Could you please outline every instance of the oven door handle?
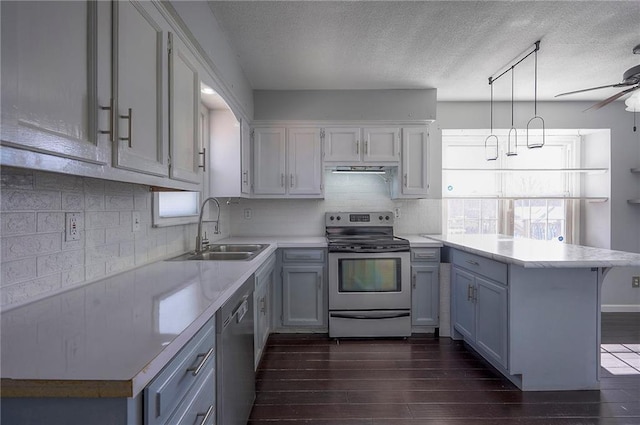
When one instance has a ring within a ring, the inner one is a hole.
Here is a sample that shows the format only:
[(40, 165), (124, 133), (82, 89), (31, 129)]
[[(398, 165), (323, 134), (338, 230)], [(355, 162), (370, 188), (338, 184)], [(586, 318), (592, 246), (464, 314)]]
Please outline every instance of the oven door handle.
[(365, 314), (347, 313), (341, 313), (331, 312), (330, 316), (335, 318), (354, 319), (367, 320), (390, 319), (405, 317), (410, 316), (410, 312), (403, 312), (381, 313), (376, 313), (369, 315)]

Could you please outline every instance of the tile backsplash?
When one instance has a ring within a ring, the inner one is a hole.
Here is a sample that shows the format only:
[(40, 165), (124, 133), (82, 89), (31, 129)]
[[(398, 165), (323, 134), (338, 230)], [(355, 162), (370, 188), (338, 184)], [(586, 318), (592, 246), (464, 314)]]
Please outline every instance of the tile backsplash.
[[(381, 175), (337, 174), (326, 172), (324, 176), (325, 192), (325, 199), (304, 199), (296, 200), (243, 199), (232, 207), (231, 233), (235, 236), (267, 236), (276, 235), (299, 236), (317, 236), (324, 235), (324, 213), (328, 211), (392, 211), (399, 207), (400, 217), (395, 220), (395, 230), (396, 234), (441, 233), (442, 200), (424, 199), (390, 200), (389, 184)], [(251, 209), (251, 219), (244, 219), (244, 209)]]
[[(196, 224), (156, 228), (152, 227), (151, 218), (152, 195), (148, 186), (7, 167), (1, 169), (0, 214), (0, 307), (6, 309), (176, 254), (190, 250), (195, 241)], [(320, 236), (324, 234), (324, 212), (332, 211), (400, 210), (400, 215), (395, 224), (395, 233), (441, 233), (441, 200), (390, 200), (389, 183), (377, 175), (350, 175), (325, 173), (325, 199), (240, 199), (228, 206), (222, 203), (221, 234), (213, 237), (212, 223), (204, 226), (212, 241), (229, 236)], [(80, 240), (65, 241), (65, 214), (69, 212), (79, 213)], [(141, 212), (141, 229), (133, 233), (132, 215), (134, 211)], [(251, 219), (245, 219), (243, 211), (251, 208)]]
[[(196, 224), (157, 228), (151, 226), (152, 195), (148, 186), (14, 168), (3, 167), (1, 173), (0, 200), (1, 204), (0, 227), (1, 242), (0, 287), (0, 305), (4, 308), (21, 304), (79, 285), (111, 275), (191, 249), (195, 238)], [(69, 212), (80, 213), (78, 223), (80, 238), (74, 241), (65, 241), (65, 215)], [(221, 217), (221, 234), (211, 240), (227, 237), (230, 228), (228, 208), (223, 205)], [(141, 212), (141, 230), (133, 232), (132, 211)], [(206, 224), (208, 234), (213, 236), (213, 230)]]

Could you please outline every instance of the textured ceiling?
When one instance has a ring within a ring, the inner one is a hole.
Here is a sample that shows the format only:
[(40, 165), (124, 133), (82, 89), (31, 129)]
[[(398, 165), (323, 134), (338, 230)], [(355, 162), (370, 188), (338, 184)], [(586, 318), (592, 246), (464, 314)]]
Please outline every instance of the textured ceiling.
[[(632, 48), (640, 43), (640, 0), (630, 1), (425, 1), (380, 2), (376, 1), (211, 1), (210, 6), (237, 54), (241, 65), (253, 88), (278, 90), (317, 89), (437, 88), (439, 101), (488, 100), (490, 93), (487, 79), (523, 52), (532, 49), (535, 40), (542, 40), (538, 55), (538, 99), (548, 100), (558, 93), (621, 82), (625, 70), (640, 63), (640, 55), (632, 55)], [(514, 70), (515, 100), (534, 99), (534, 59), (532, 55)], [(511, 98), (511, 77), (508, 73), (494, 84), (494, 95), (497, 100)], [(601, 100), (621, 90), (610, 88), (561, 99), (572, 100)]]

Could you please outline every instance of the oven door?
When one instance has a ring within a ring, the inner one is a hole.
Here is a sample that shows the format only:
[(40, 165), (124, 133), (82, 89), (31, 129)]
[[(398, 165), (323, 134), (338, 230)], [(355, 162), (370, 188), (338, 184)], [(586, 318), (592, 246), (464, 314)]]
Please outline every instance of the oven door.
[(410, 274), (410, 252), (391, 252), (387, 253), (329, 253), (329, 310), (387, 310), (410, 309), (411, 305)]

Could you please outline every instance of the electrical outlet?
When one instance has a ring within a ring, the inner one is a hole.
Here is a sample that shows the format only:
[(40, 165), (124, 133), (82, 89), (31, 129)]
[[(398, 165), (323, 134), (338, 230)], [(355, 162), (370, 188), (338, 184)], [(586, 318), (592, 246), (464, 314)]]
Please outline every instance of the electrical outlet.
[(632, 287), (635, 288), (640, 288), (640, 276), (633, 276), (632, 279)]
[(132, 231), (135, 232), (139, 231), (141, 226), (141, 219), (140, 212), (138, 211), (133, 211), (132, 214)]
[(79, 226), (80, 216), (81, 213), (65, 213), (65, 241), (74, 241), (80, 239), (80, 230)]
[(249, 220), (252, 218), (252, 210), (248, 208), (245, 208), (244, 211), (244, 219)]
[(400, 212), (400, 208), (399, 207), (395, 207), (394, 210), (394, 214), (396, 219), (400, 218), (401, 214)]

